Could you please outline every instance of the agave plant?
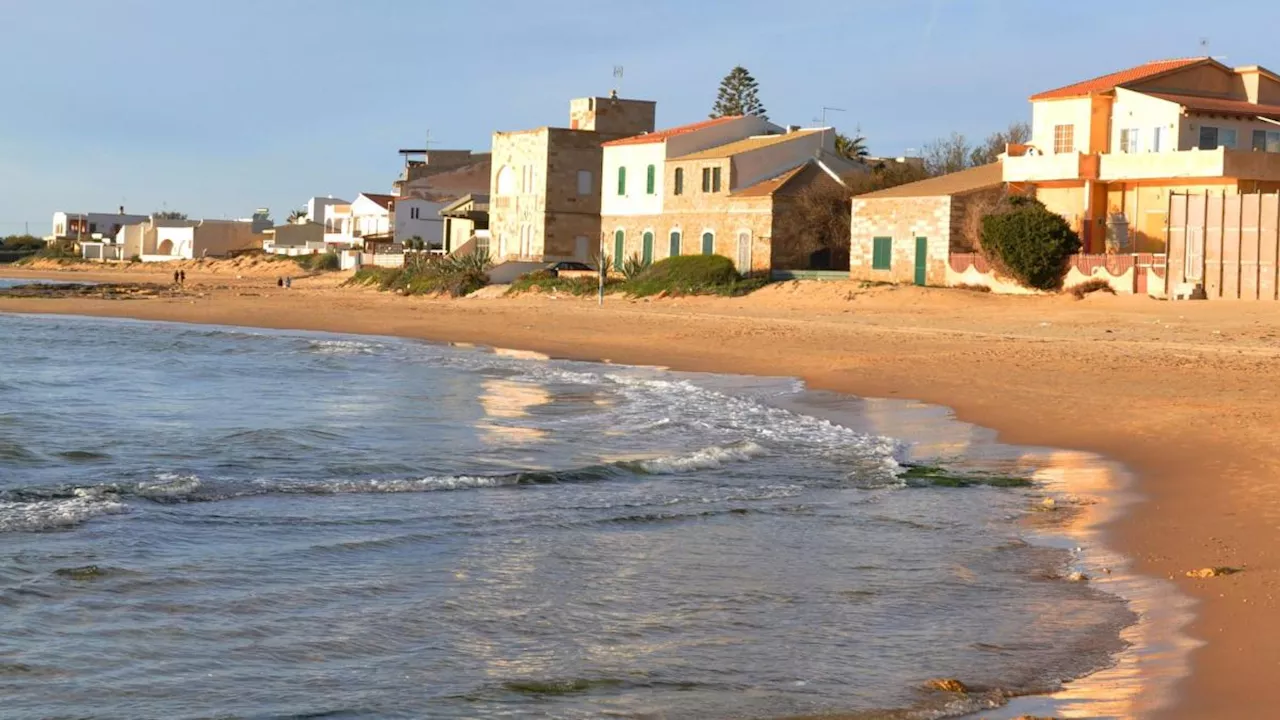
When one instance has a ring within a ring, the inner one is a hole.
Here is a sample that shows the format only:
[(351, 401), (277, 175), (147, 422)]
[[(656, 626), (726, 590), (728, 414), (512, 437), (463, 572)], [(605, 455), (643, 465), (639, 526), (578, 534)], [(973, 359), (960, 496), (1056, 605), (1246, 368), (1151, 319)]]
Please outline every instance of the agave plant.
[(644, 260), (637, 254), (634, 254), (623, 261), (622, 272), (626, 280), (631, 280), (636, 277), (648, 267), (650, 263)]

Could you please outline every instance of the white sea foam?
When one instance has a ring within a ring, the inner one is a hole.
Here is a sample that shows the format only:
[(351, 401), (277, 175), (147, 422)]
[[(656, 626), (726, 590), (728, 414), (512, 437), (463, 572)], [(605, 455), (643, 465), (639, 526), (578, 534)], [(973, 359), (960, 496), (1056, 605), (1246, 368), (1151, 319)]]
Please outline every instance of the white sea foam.
[(308, 349), (319, 354), (347, 355), (358, 354), (372, 354), (380, 345), (356, 340), (314, 340), (309, 343)]
[(765, 448), (754, 442), (747, 442), (738, 445), (728, 446), (712, 446), (688, 454), (642, 460), (635, 463), (636, 467), (648, 474), (673, 474), (721, 467), (727, 463), (744, 462), (767, 453)]
[(202, 481), (196, 475), (182, 475), (170, 473), (162, 473), (157, 475), (155, 481), (144, 481), (137, 484), (133, 491), (138, 496), (147, 498), (158, 499), (180, 498), (190, 496), (203, 487)]
[(30, 532), (78, 525), (95, 516), (125, 512), (127, 507), (115, 499), (90, 493), (83, 495), (77, 490), (76, 497), (24, 502), (14, 502), (0, 501), (0, 532)]
[(379, 479), (309, 483), (259, 483), (272, 490), (321, 494), (406, 493), (444, 491), (507, 486), (517, 484), (517, 479), (512, 476), (480, 476), (460, 475), (458, 476), (430, 476), (418, 479)]

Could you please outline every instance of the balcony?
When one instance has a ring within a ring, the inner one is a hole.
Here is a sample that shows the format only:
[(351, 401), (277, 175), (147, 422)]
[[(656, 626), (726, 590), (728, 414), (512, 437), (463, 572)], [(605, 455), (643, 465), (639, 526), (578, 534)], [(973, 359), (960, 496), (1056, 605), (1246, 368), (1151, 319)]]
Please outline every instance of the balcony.
[(1098, 175), (1098, 156), (1076, 152), (1055, 154), (1010, 156), (1003, 160), (1003, 178), (1005, 182), (1039, 182), (1096, 179)]
[(1250, 155), (1254, 153), (1227, 150), (1219, 148), (1212, 150), (1175, 151), (1158, 153), (1108, 154), (1101, 156), (1099, 179), (1105, 182), (1154, 179), (1202, 178), (1226, 178), (1227, 155)]

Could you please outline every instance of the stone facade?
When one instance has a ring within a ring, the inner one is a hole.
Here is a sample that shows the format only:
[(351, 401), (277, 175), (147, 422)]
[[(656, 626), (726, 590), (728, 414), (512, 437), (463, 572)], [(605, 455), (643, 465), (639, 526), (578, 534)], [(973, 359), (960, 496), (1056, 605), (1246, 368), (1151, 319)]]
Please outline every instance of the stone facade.
[[(703, 237), (707, 232), (712, 234), (712, 253), (733, 259), (740, 272), (763, 272), (771, 269), (773, 228), (772, 199), (768, 197), (735, 199), (725, 197), (719, 205), (709, 202), (705, 208), (665, 212), (661, 215), (637, 216), (604, 216), (601, 223), (601, 242), (605, 253), (617, 262), (616, 242), (618, 230), (623, 232), (623, 258), (644, 257), (644, 236), (646, 232), (654, 234), (650, 259), (655, 262), (672, 256), (672, 233), (679, 234), (679, 255), (703, 254)], [(750, 255), (746, 258), (739, 254), (741, 236), (745, 233), (749, 237)], [(747, 267), (742, 264), (741, 259), (748, 260)]]
[[(953, 200), (951, 196), (938, 196), (853, 199), (851, 218), (850, 275), (852, 279), (901, 283), (910, 283), (915, 281), (916, 238), (927, 237), (926, 285), (945, 285), (953, 222)], [(873, 269), (874, 239), (878, 237), (891, 237), (890, 269)]]
[(589, 131), (613, 135), (619, 137), (631, 136), (653, 131), (655, 127), (656, 113), (656, 103), (649, 101), (623, 99), (612, 96), (574, 99), (570, 104), (570, 129)]

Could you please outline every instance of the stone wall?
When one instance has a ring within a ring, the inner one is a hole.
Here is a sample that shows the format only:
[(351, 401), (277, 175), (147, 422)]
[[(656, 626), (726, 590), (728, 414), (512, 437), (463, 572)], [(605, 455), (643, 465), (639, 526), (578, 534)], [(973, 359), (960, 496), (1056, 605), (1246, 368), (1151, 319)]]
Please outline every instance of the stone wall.
[(670, 257), (670, 236), (673, 231), (680, 233), (680, 255), (702, 254), (702, 235), (709, 230), (713, 235), (713, 253), (729, 258), (738, 264), (738, 237), (741, 232), (749, 232), (751, 239), (750, 267), (739, 267), (739, 272), (766, 271), (772, 266), (772, 197), (730, 198), (722, 194), (717, 202), (710, 199), (716, 196), (705, 196), (701, 208), (665, 212), (661, 215), (629, 216), (605, 216), (601, 221), (600, 239), (609, 255), (614, 255), (615, 231), (624, 230), (624, 257), (643, 257), (643, 235), (647, 230), (654, 233), (653, 261)]
[(570, 129), (592, 131), (615, 135), (620, 137), (652, 132), (655, 128), (656, 102), (606, 97), (592, 97), (570, 100)]
[[(854, 279), (901, 283), (914, 282), (916, 237), (928, 238), (926, 281), (929, 285), (945, 285), (947, 278), (947, 260), (950, 248), (952, 225), (952, 198), (948, 196), (853, 199), (851, 221), (850, 276)], [(892, 237), (892, 256), (889, 270), (872, 269), (875, 237)]]
[[(544, 242), (545, 208), (546, 196), (540, 189), (541, 183), (540, 177), (544, 177), (549, 148), (549, 134), (547, 128), (537, 130), (494, 134), (492, 150), (490, 220), (492, 257), (497, 261), (522, 257), (526, 254), (522, 248), (522, 232), (526, 235), (531, 232), (532, 236), (528, 243), (529, 254), (541, 255)], [(511, 173), (510, 192), (498, 194), (499, 179), (505, 168)], [(533, 187), (525, 187), (525, 167), (533, 169)]]

